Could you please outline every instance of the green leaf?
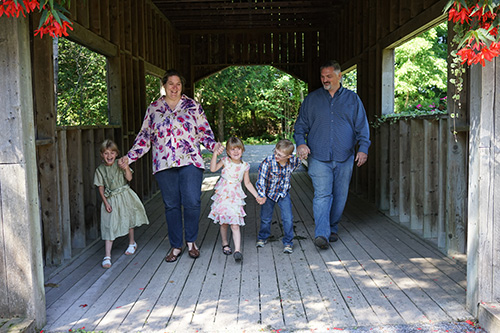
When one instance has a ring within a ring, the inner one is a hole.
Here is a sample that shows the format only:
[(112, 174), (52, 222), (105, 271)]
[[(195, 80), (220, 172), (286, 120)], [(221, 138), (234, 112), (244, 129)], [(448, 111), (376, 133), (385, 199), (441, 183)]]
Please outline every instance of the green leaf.
[(59, 16), (59, 12), (57, 10), (53, 10), (52, 13), (53, 16), (56, 21), (62, 26), (62, 22)]
[(48, 10), (44, 10), (46, 9), (42, 10), (42, 14), (40, 19), (38, 28), (39, 30), (46, 21), (49, 13)]

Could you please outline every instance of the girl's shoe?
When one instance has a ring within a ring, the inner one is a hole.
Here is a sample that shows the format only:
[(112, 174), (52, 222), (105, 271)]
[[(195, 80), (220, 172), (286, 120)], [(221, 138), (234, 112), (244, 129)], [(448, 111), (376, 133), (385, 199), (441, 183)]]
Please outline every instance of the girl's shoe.
[(243, 259), (243, 256), (241, 252), (237, 251), (235, 252), (234, 253), (234, 257), (235, 261), (239, 262), (240, 261)]
[(112, 266), (111, 261), (111, 257), (107, 256), (105, 258), (104, 256), (102, 263), (102, 267), (106, 269), (110, 268)]
[(125, 253), (125, 255), (133, 255), (135, 252), (137, 248), (137, 244), (135, 241), (134, 244), (129, 244), (129, 245)]
[(225, 244), (227, 245), (222, 245), (222, 252), (226, 255), (230, 255), (232, 254), (232, 250), (229, 245), (230, 244)]

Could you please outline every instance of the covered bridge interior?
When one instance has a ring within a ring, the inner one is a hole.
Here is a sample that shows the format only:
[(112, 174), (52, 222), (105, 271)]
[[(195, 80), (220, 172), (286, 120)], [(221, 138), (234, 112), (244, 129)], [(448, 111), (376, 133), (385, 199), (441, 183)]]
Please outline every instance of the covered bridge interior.
[[(113, 138), (124, 152), (131, 146), (141, 126), (146, 107), (145, 74), (161, 77), (167, 68), (175, 68), (187, 78), (185, 93), (190, 96), (197, 81), (230, 66), (247, 65), (272, 65), (308, 83), (310, 90), (320, 87), (319, 66), (324, 60), (337, 59), (344, 69), (357, 68), (357, 92), (364, 104), (370, 123), (379, 116), (393, 112), (394, 86), (394, 48), (425, 30), (446, 20), (444, 0), (312, 0), (308, 1), (252, 0), (89, 0), (71, 2), (70, 10), (73, 29), (67, 38), (104, 55), (108, 62), (109, 126), (60, 128), (56, 124), (52, 39), (33, 37), (33, 28), (38, 25), (39, 16), (33, 15), (26, 19), (0, 18), (0, 61), (4, 62), (0, 90), (2, 115), (16, 113), (11, 119), (26, 119), (18, 125), (21, 132), (13, 133), (12, 121), (3, 119), (2, 141), (13, 147), (1, 151), (2, 162), (13, 160), (14, 170), (3, 167), (0, 175), (3, 221), (0, 243), (7, 250), (2, 252), (0, 269), (3, 285), (0, 289), (0, 312), (36, 318), (36, 322), (43, 322), (43, 267), (58, 267), (95, 242), (99, 240), (99, 199), (93, 184), (93, 173), (100, 160), (97, 148), (104, 138)], [(479, 301), (499, 302), (500, 289), (493, 284), (499, 277), (498, 259), (499, 227), (495, 223), (494, 190), (487, 184), (495, 184), (493, 148), (497, 146), (491, 120), (496, 118), (494, 101), (497, 65), (494, 61), (485, 68), (472, 69), (465, 74), (466, 83), (460, 109), (449, 97), (448, 112), (459, 114), (454, 126), (458, 133), (454, 136), (447, 116), (416, 119), (404, 119), (372, 129), (368, 163), (353, 175), (352, 190), (374, 204), (383, 212), (440, 248), (442, 252), (460, 258), (468, 257), (468, 299), (470, 311), (477, 315)], [(143, 200), (151, 198), (158, 190), (151, 172), (151, 159), (143, 158), (135, 163), (132, 186)], [(14, 204), (8, 185), (13, 179), (25, 189), (24, 199)], [(16, 253), (22, 238), (32, 240), (23, 254)], [(18, 301), (3, 301), (18, 287)], [(20, 274), (29, 286), (8, 282), (20, 279)], [(488, 183), (480, 177), (481, 172), (491, 174)], [(455, 87), (450, 84), (447, 95), (452, 96)], [(27, 273), (13, 267), (30, 267)], [(25, 216), (20, 223), (17, 218), (14, 226), (14, 216)], [(26, 172), (15, 172), (17, 164)], [(481, 132), (488, 123), (490, 128)]]

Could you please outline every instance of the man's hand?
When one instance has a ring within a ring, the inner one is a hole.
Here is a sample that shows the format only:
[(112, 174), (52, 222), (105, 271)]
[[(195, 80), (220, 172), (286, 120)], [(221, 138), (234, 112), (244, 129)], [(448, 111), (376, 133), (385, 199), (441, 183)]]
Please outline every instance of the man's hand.
[(307, 159), (308, 155), (310, 154), (310, 150), (308, 146), (306, 144), (302, 144), (297, 147), (298, 158), (299, 157), (301, 159)]
[(357, 166), (359, 167), (363, 165), (367, 160), (368, 155), (367, 154), (362, 152), (358, 152), (356, 156), (355, 161), (357, 162)]

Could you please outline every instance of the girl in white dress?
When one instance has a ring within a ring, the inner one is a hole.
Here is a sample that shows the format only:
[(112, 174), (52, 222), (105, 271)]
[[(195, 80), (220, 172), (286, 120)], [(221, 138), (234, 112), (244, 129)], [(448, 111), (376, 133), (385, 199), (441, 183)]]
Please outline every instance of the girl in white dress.
[(227, 141), (226, 148), (227, 156), (217, 162), (217, 157), (222, 151), (221, 143), (216, 144), (210, 165), (211, 172), (215, 172), (222, 168), (221, 176), (215, 187), (215, 193), (212, 197), (213, 202), (209, 216), (215, 223), (219, 223), (222, 243), (222, 250), (225, 255), (229, 255), (233, 253), (228, 241), (228, 232), (229, 226), (231, 226), (234, 248), (234, 259), (240, 262), (243, 258), (241, 251), (241, 239), (240, 226), (245, 225), (244, 220), (246, 214), (244, 210), (245, 200), (246, 196), (241, 185), (243, 180), (248, 190), (256, 199), (259, 204), (263, 203), (265, 199), (259, 196), (249, 177), (249, 171), (250, 167), (249, 163), (241, 161), (242, 153), (245, 151), (243, 143), (239, 138), (232, 137)]
[(132, 178), (132, 171), (127, 164), (121, 167), (116, 159), (119, 154), (118, 146), (111, 140), (105, 140), (101, 145), (100, 152), (103, 162), (95, 171), (94, 181), (94, 185), (98, 187), (100, 195), (102, 199), (101, 214), (101, 231), (102, 239), (105, 240), (105, 256), (102, 262), (102, 268), (111, 268), (111, 250), (113, 242), (116, 238), (129, 234), (129, 245), (124, 255), (133, 255), (137, 249), (137, 244), (134, 239), (134, 228), (144, 224), (149, 224), (145, 209), (140, 199), (134, 191), (129, 187), (128, 183)]

